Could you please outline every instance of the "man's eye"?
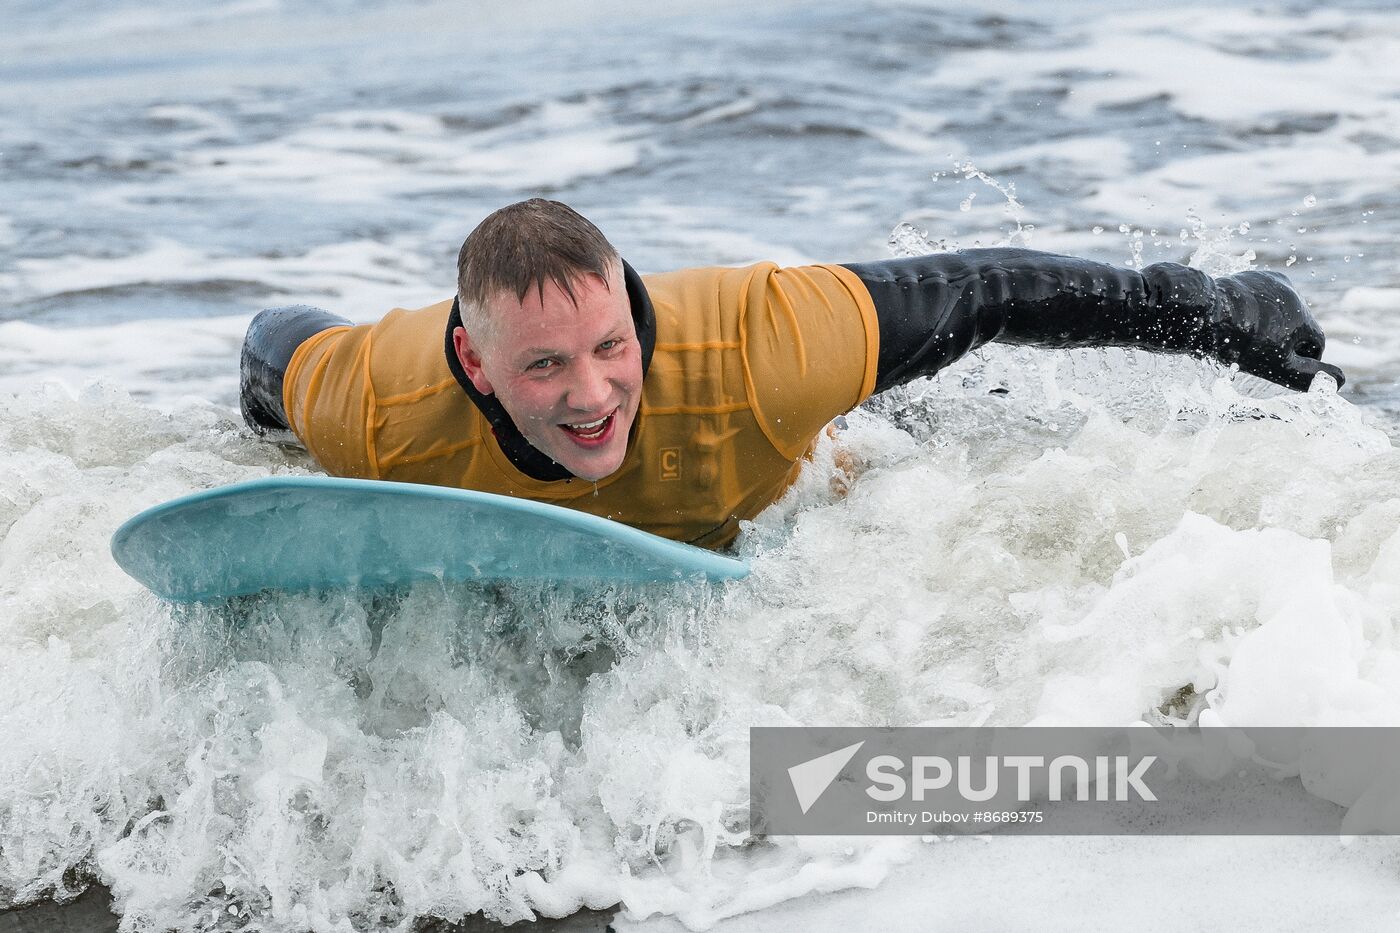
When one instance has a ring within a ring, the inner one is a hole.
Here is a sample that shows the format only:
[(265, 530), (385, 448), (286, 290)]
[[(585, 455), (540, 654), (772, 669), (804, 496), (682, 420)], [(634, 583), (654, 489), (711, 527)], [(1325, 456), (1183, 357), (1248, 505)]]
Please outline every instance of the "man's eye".
[(606, 351), (613, 349), (619, 345), (622, 341), (618, 338), (614, 338), (605, 341), (599, 345), (599, 349)]
[(535, 361), (526, 367), (527, 370), (543, 370), (553, 365), (553, 360), (546, 358)]

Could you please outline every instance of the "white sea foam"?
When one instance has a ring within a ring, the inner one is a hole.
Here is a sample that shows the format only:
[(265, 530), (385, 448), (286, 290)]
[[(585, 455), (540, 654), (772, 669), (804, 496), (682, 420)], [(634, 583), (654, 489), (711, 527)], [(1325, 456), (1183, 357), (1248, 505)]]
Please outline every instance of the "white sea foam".
[[(13, 297), (22, 300), (136, 286), (230, 281), (259, 286), (279, 296), (278, 303), (335, 304), (334, 310), (354, 320), (376, 320), (393, 307), (425, 305), (452, 295), (455, 285), (451, 271), (430, 268), (419, 235), (383, 243), (368, 239), (326, 244), (299, 253), (272, 257), (229, 256), (203, 251), (172, 240), (153, 237), (146, 250), (112, 258), (71, 256), (17, 261)], [(97, 374), (119, 378), (125, 370), (116, 365)], [(178, 342), (160, 348), (166, 355)]]
[[(663, 272), (664, 268), (652, 268), (636, 259), (636, 255), (685, 255), (693, 257), (697, 264), (744, 265), (767, 260), (782, 265), (804, 265), (821, 260), (784, 243), (762, 238), (748, 231), (722, 229), (720, 212), (703, 206), (679, 205), (654, 196), (623, 205), (608, 206), (598, 211), (599, 223), (615, 228), (647, 230), (646, 239), (619, 240), (619, 249), (645, 272)], [(811, 205), (811, 216), (827, 223), (839, 222), (843, 219), (821, 209), (824, 205), (818, 202)], [(804, 213), (800, 200), (791, 206), (794, 213)], [(857, 218), (844, 218), (850, 222), (859, 222)]]
[(191, 146), (206, 142), (236, 138), (240, 132), (233, 122), (205, 107), (174, 104), (161, 104), (147, 107), (144, 115), (150, 120), (172, 125), (179, 129), (165, 138), (178, 146)]
[[(1238, 213), (1228, 206), (1236, 197), (1229, 182), (1247, 172), (1253, 176), (1249, 197), (1271, 205), (1276, 212), (1299, 201), (1302, 193), (1320, 189), (1332, 192), (1331, 200), (1342, 203), (1366, 203), (1367, 198), (1388, 190), (1387, 179), (1400, 175), (1400, 156), (1393, 151), (1371, 153), (1345, 140), (1330, 136), (1314, 143), (1296, 143), (1286, 148), (1235, 153), (1221, 153), (1179, 158), (1158, 169), (1106, 182), (1084, 204), (1109, 216), (1136, 216), (1145, 204), (1163, 205), (1186, 204), (1207, 215)], [(1290, 240), (1299, 239), (1295, 230), (1284, 231)], [(1307, 226), (1306, 220), (1296, 226)]]
[(420, 194), (479, 186), (511, 189), (561, 185), (589, 176), (619, 171), (636, 163), (641, 145), (622, 129), (610, 126), (594, 106), (553, 104), (507, 127), (449, 135), (439, 119), (412, 114), (353, 111), (325, 115), (312, 126), (271, 141), (201, 150), (189, 156), (191, 179), (255, 187), (262, 193), (277, 185), (295, 186), (296, 195), (335, 202), (376, 201), (390, 195)]
[(99, 12), (85, 11), (86, 15), (75, 17), (56, 30), (28, 29), (11, 35), (11, 41), (21, 40), (25, 45), (36, 45), (77, 38), (110, 42), (114, 40), (128, 41), (141, 36), (224, 24), (228, 21), (273, 12), (281, 7), (281, 0), (225, 0), (196, 7), (171, 3), (150, 4), (143, 7), (126, 6)]
[[(1400, 915), (1400, 895), (1394, 881), (1400, 858), (1390, 840), (1370, 839), (1349, 846), (1331, 838), (1235, 838), (1201, 837), (953, 839), (933, 838), (876, 885), (856, 885), (835, 895), (805, 897), (785, 902), (779, 911), (758, 911), (714, 924), (713, 933), (756, 933), (781, 928), (833, 932), (861, 926), (899, 933), (943, 929), (961, 930), (1010, 929), (1066, 933), (1084, 929), (1087, 914), (1099, 928), (1169, 933), (1188, 928), (1245, 930), (1284, 929), (1390, 930)], [(678, 933), (686, 928), (681, 922), (638, 922), (625, 914), (612, 924), (621, 933)], [(1308, 891), (1327, 891), (1326, 904), (1298, 895)]]
[[(249, 318), (239, 317), (186, 320), (174, 319), (135, 321), (99, 326), (48, 328), (15, 321), (0, 323), (0, 391), (19, 394), (47, 382), (74, 395), (100, 380), (98, 373), (120, 372), (123, 389), (167, 408), (189, 396), (227, 401), (237, 397), (238, 383), (237, 359)], [(166, 348), (179, 345), (180, 354), (173, 358)]]
[[(1075, 174), (1098, 183), (1081, 206), (1109, 218), (1162, 227), (1190, 208), (1205, 216), (1271, 222), (1310, 191), (1324, 192), (1335, 204), (1363, 204), (1388, 195), (1400, 170), (1394, 145), (1373, 145), (1378, 135), (1394, 140), (1400, 79), (1389, 65), (1400, 51), (1400, 30), (1393, 15), (1319, 9), (1285, 18), (1261, 11), (1200, 9), (1112, 12), (1095, 20), (1061, 48), (1040, 50), (1030, 59), (1019, 49), (954, 50), (939, 59), (937, 69), (924, 80), (929, 88), (997, 89), (1001, 95), (1063, 85), (1071, 91), (1063, 104), (1066, 113), (1090, 119), (1102, 108), (1129, 107), (1157, 98), (1178, 115), (1277, 136), (1280, 144), (1242, 146), (1236, 151), (1202, 153), (1170, 137), (1157, 141), (1167, 161), (1152, 170), (1125, 173), (1120, 148), (1105, 147), (1103, 163), (1095, 169), (1091, 154), (1076, 146)], [(1279, 243), (1302, 242), (1306, 252), (1341, 251), (1329, 247), (1356, 242), (1348, 236), (1337, 237), (1334, 222), (1326, 233), (1278, 229)], [(1279, 129), (1290, 119), (1326, 119), (1316, 131), (1289, 134)], [(1015, 150), (997, 154), (978, 153), (978, 162), (995, 169), (1025, 154)]]
[(1031, 144), (980, 157), (978, 162), (986, 170), (999, 174), (1014, 172), (1024, 174), (1029, 166), (1034, 166), (1037, 174), (1050, 179), (1056, 179), (1063, 173), (1099, 178), (1106, 177), (1120, 177), (1131, 174), (1130, 148), (1124, 140), (1113, 137), (1082, 137)]
[[(305, 466), (240, 431), (230, 410), (190, 403), (165, 415), (100, 387), (79, 396), (33, 392), (7, 401), (0, 582), (3, 628), (0, 807), (27, 847), (4, 863), (2, 883), (28, 897), (54, 888), (67, 867), (90, 854), (130, 922), (178, 926), (232, 905), (240, 921), (275, 931), (483, 910), (504, 920), (622, 902), (633, 916), (674, 916), (696, 930), (799, 896), (875, 885), (912, 859), (934, 867), (910, 840), (775, 840), (758, 849), (744, 846), (748, 727), (753, 724), (1134, 722), (1189, 687), (1196, 710), (1233, 722), (1391, 722), (1400, 715), (1396, 520), (1400, 459), (1387, 437), (1335, 394), (1243, 396), (1203, 365), (1122, 355), (1047, 355), (1001, 351), (853, 417), (839, 444), (825, 443), (793, 494), (756, 521), (741, 540), (755, 575), (732, 587), (603, 594), (422, 586), (398, 600), (289, 596), (255, 600), (230, 610), (172, 610), (149, 599), (110, 562), (105, 541), (125, 514), (182, 492)], [(1022, 865), (1036, 843), (1005, 840), (997, 856)], [(23, 805), (38, 780), (51, 789), (42, 810)]]
[[(1029, 89), (1041, 86), (1057, 74), (1087, 69), (1094, 74), (1076, 82), (1068, 108), (1085, 116), (1098, 106), (1126, 104), (1164, 95), (1187, 115), (1215, 121), (1258, 122), (1280, 113), (1336, 113), (1392, 114), (1396, 105), (1389, 93), (1399, 81), (1388, 66), (1400, 41), (1393, 16), (1317, 9), (1287, 18), (1261, 11), (1199, 9), (1120, 12), (1097, 19), (1078, 36), (1083, 43), (1038, 51), (1029, 64), (1021, 51), (995, 49), (955, 51), (943, 58), (929, 84), (967, 87), (991, 80)], [(1317, 58), (1282, 60), (1265, 53), (1282, 37), (1318, 54)], [(1339, 30), (1349, 36), (1343, 45), (1332, 38)]]

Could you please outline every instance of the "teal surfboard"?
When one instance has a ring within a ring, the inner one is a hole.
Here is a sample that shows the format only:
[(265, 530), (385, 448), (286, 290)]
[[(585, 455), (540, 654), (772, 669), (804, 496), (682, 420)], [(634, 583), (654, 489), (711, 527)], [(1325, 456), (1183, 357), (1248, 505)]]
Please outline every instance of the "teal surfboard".
[(121, 568), (160, 597), (177, 602), (207, 601), (269, 590), (299, 591), (345, 587), (383, 587), (433, 579), (455, 582), (478, 580), (560, 580), (601, 583), (739, 579), (750, 571), (746, 563), (586, 513), (522, 499), (444, 487), (314, 476), (266, 478), (200, 492), (154, 506), (126, 521), (112, 537), (112, 554)]

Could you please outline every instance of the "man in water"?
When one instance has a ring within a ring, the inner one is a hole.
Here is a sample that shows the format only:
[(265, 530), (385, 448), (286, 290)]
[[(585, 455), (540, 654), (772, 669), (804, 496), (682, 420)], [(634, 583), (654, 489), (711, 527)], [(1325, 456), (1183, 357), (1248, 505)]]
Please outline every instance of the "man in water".
[(751, 518), (787, 490), (825, 426), (873, 394), (937, 372), (989, 340), (1054, 348), (1119, 346), (1211, 357), (1294, 390), (1306, 390), (1319, 371), (1342, 383), (1342, 371), (1320, 361), (1325, 335), (1284, 276), (1254, 271), (1219, 278), (1170, 262), (1135, 271), (1026, 249), (988, 249), (852, 264), (780, 268), (770, 263), (639, 276), (589, 221), (561, 203), (535, 199), (501, 208), (467, 237), (459, 256), (457, 297), (419, 310), (395, 309), (377, 323), (356, 326), (325, 311), (301, 306), (263, 310), (250, 325), (242, 356), (242, 411), (253, 430), (291, 429), (325, 470), (335, 475), (449, 486), (523, 497), (594, 513), (680, 541), (720, 548), (735, 538), (740, 520)]

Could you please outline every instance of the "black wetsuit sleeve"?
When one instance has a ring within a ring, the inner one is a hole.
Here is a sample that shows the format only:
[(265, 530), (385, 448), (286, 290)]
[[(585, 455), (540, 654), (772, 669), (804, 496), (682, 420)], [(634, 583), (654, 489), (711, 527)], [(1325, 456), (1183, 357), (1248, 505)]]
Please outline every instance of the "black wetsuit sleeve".
[(1173, 263), (1159, 263), (1139, 271), (1027, 249), (1003, 247), (845, 265), (859, 277), (872, 297), (879, 325), (880, 341), (875, 392), (935, 373), (990, 340), (1053, 348), (1116, 346), (1208, 356), (1290, 388), (1305, 390), (1318, 370), (1328, 372), (1341, 384), (1344, 378), (1339, 368), (1319, 362), (1326, 337), (1284, 275), (1270, 272), (1246, 272), (1214, 279), (1199, 270)]
[(261, 435), (272, 429), (289, 430), (283, 399), (283, 382), (287, 368), (296, 349), (308, 338), (330, 327), (349, 325), (350, 321), (318, 308), (298, 305), (267, 309), (258, 313), (251, 322), (243, 343), (240, 366), (240, 406), (244, 420), (253, 431)]

